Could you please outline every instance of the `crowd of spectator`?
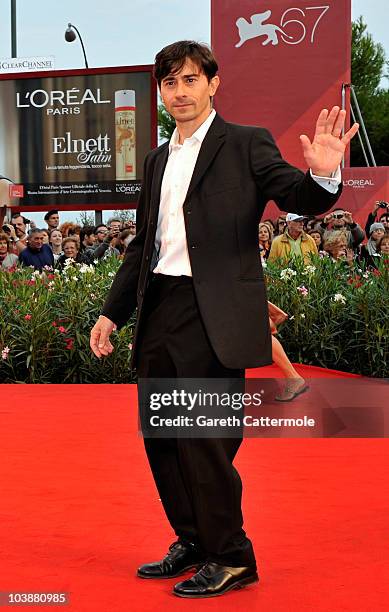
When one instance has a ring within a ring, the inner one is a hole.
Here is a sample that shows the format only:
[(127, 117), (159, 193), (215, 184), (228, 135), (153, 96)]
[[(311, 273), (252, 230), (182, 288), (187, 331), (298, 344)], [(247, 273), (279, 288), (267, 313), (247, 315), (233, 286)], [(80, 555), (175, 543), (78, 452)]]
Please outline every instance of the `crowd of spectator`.
[[(259, 224), (258, 233), (259, 251), (262, 262), (280, 260), (287, 264), (295, 257), (302, 257), (308, 264), (312, 255), (318, 255), (336, 260), (343, 260), (349, 265), (359, 264), (374, 270), (383, 255), (389, 255), (389, 204), (385, 202), (376, 202), (366, 222), (365, 229), (355, 222), (351, 213), (339, 207), (323, 217), (308, 217), (294, 213), (282, 214), (275, 220), (267, 219)], [(45, 214), (44, 218), (47, 228), (38, 228), (21, 214), (17, 213), (13, 214), (9, 223), (4, 224), (0, 233), (0, 268), (13, 269), (16, 265), (31, 266), (40, 271), (46, 266), (61, 269), (73, 262), (94, 265), (110, 257), (123, 257), (127, 246), (135, 236), (136, 230), (135, 222), (112, 218), (105, 224), (81, 226), (71, 222), (60, 223), (58, 210), (51, 210)]]
[(66, 222), (61, 225), (58, 211), (52, 209), (44, 217), (47, 227), (43, 228), (38, 228), (24, 216), (18, 213), (13, 214), (9, 223), (4, 223), (0, 235), (0, 268), (11, 269), (17, 265), (33, 267), (37, 270), (41, 270), (47, 266), (60, 269), (71, 263), (84, 263), (90, 265), (95, 265), (100, 261), (112, 256), (122, 257), (128, 245), (135, 236), (136, 228), (134, 221), (122, 221), (116, 218), (109, 219), (107, 224), (101, 224), (96, 226), (86, 225), (82, 227), (76, 223)]
[(269, 218), (260, 224), (258, 234), (260, 255), (263, 262), (270, 261), (282, 260), (286, 263), (296, 256), (302, 257), (305, 263), (309, 263), (311, 255), (317, 255), (347, 262), (350, 266), (355, 264), (372, 269), (376, 268), (382, 256), (389, 254), (389, 203), (380, 201), (375, 203), (372, 211), (369, 215), (364, 230), (359, 224), (355, 222), (351, 213), (341, 208), (336, 209), (323, 217), (308, 217), (294, 213), (282, 214), (274, 221)]

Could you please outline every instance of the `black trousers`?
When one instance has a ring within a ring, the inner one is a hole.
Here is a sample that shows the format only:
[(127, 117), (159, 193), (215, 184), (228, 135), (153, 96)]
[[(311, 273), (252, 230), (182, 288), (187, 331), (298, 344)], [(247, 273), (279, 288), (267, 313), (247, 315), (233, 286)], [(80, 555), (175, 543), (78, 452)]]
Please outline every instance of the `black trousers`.
[[(237, 567), (255, 565), (253, 548), (243, 529), (243, 519), (241, 509), (242, 486), (240, 476), (232, 464), (242, 440), (241, 438), (198, 438), (144, 438), (145, 449), (166, 515), (179, 540), (196, 543), (204, 552), (209, 560), (223, 564)], [(138, 378), (244, 378), (244, 370), (233, 370), (225, 368), (219, 361), (210, 344), (202, 322), (195, 295), (191, 278), (154, 275), (146, 294), (138, 347)]]

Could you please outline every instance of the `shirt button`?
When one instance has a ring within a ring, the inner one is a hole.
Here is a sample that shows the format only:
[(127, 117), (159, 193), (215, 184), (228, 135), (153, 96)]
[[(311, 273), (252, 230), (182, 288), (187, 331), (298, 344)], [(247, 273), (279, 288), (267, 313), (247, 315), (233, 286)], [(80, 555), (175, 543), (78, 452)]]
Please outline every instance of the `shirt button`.
[(147, 255), (145, 258), (146, 262), (147, 261), (149, 260), (149, 256)]
[(197, 247), (197, 245), (193, 244), (191, 245), (191, 249), (196, 249)]
[(191, 210), (187, 210), (187, 215), (190, 215), (192, 211)]

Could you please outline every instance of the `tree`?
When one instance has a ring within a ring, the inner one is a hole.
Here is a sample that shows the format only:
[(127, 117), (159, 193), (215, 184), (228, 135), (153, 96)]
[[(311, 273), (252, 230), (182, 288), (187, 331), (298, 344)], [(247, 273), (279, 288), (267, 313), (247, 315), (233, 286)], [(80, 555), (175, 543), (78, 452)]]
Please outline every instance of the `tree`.
[(94, 215), (92, 212), (85, 211), (81, 211), (79, 215), (80, 216), (76, 218), (75, 222), (83, 227), (86, 226), (95, 226)]
[[(389, 90), (381, 87), (382, 78), (387, 77), (385, 70), (388, 66), (384, 49), (380, 43), (375, 43), (372, 37), (367, 31), (367, 27), (362, 16), (352, 24), (352, 52), (351, 71), (352, 81), (375, 157), (377, 165), (389, 165), (389, 119), (387, 110), (389, 106)], [(366, 166), (358, 138), (354, 138), (351, 144), (351, 166)]]
[(122, 209), (120, 210), (115, 210), (113, 213), (112, 218), (118, 219), (123, 223), (129, 221), (133, 221), (135, 220), (136, 212), (134, 209)]
[(170, 140), (172, 134), (176, 126), (174, 118), (168, 112), (163, 104), (158, 105), (158, 122), (160, 137), (167, 140)]

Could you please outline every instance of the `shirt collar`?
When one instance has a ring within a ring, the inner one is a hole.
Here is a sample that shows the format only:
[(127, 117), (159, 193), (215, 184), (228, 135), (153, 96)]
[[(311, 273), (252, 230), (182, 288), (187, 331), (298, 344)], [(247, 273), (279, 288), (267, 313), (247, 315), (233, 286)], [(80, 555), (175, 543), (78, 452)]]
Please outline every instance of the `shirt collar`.
[[(213, 109), (208, 117), (200, 126), (194, 133), (190, 138), (185, 139), (185, 141), (192, 141), (197, 140), (201, 145), (216, 115), (216, 111)], [(174, 146), (183, 146), (178, 144), (179, 134), (176, 127), (169, 142), (169, 154)]]

